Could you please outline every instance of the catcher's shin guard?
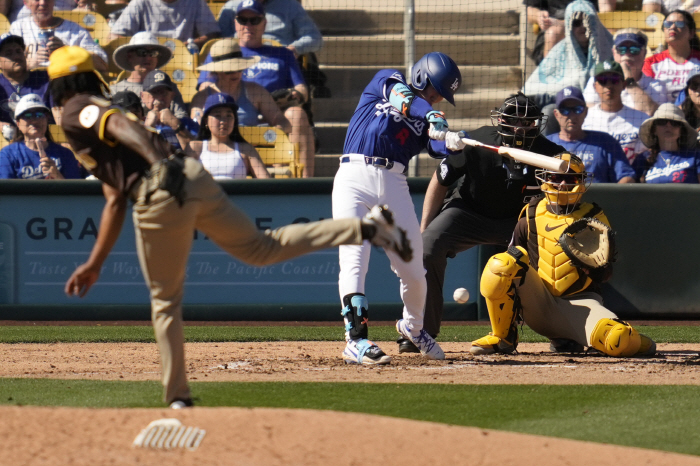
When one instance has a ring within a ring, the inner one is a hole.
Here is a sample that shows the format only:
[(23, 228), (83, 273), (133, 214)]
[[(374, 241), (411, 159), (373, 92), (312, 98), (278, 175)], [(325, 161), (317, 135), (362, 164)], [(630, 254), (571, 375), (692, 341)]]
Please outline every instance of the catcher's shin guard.
[(486, 354), (495, 352), (506, 353), (511, 353), (517, 348), (518, 338), (516, 319), (519, 313), (519, 301), (517, 297), (514, 280), (519, 280), (519, 286), (523, 283), (528, 267), (528, 255), (523, 247), (510, 248), (507, 252), (497, 254), (490, 258), (481, 277), (480, 290), (486, 301), (492, 328), (492, 332), (488, 335), (472, 342), (472, 354)]
[(368, 339), (368, 301), (365, 295), (360, 293), (352, 293), (343, 297), (344, 309), (340, 312), (344, 319), (346, 334), (346, 340)]
[(653, 356), (656, 351), (656, 344), (649, 338), (640, 334), (630, 324), (618, 319), (601, 319), (594, 328), (591, 334), (591, 346), (596, 349), (608, 355), (618, 357), (645, 356)]

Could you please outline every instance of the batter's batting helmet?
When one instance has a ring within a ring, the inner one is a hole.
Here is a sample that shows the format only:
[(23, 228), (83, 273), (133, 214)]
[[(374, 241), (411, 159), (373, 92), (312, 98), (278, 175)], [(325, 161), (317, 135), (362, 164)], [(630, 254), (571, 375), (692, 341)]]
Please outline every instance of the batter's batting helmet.
[(462, 81), (461, 73), (453, 60), (445, 54), (438, 52), (432, 52), (423, 56), (412, 68), (412, 86), (418, 90), (424, 90), (429, 82), (433, 86), (440, 95), (453, 105), (455, 105), (453, 95), (460, 86)]

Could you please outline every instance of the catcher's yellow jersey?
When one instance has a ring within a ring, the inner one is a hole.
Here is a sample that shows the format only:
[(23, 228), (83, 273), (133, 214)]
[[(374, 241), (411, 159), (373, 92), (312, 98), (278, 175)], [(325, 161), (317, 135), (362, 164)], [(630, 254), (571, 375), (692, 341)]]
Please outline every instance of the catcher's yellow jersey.
[(591, 285), (592, 280), (573, 265), (558, 243), (559, 238), (564, 230), (575, 221), (584, 217), (596, 218), (610, 227), (607, 217), (596, 204), (582, 203), (570, 215), (558, 215), (550, 212), (547, 208), (547, 198), (534, 202), (526, 207), (529, 240), (527, 244), (531, 247), (537, 244), (537, 261), (536, 268), (546, 288), (555, 296), (570, 295), (583, 291)]

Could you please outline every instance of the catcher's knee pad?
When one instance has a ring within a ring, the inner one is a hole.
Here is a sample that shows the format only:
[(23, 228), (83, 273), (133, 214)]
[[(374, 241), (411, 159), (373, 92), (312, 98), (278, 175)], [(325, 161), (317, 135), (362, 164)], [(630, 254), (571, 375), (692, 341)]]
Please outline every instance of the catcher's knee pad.
[(485, 299), (489, 313), (492, 327), (493, 335), (502, 339), (509, 339), (509, 344), (517, 344), (517, 330), (513, 332), (514, 324), (518, 311), (516, 304), (517, 300), (515, 289), (514, 280), (520, 280), (520, 285), (524, 281), (525, 273), (528, 269), (528, 255), (523, 247), (510, 248), (507, 252), (497, 254), (491, 257), (487, 264), (481, 277), (480, 290)]
[(354, 293), (343, 296), (344, 309), (340, 312), (344, 319), (346, 332), (350, 339), (368, 339), (368, 301), (365, 295), (360, 293)]
[(624, 321), (617, 319), (606, 319), (599, 320), (594, 328), (591, 335), (591, 346), (596, 349), (608, 355), (618, 357), (629, 357), (637, 354), (640, 349), (642, 343), (642, 339), (640, 335), (634, 328)]

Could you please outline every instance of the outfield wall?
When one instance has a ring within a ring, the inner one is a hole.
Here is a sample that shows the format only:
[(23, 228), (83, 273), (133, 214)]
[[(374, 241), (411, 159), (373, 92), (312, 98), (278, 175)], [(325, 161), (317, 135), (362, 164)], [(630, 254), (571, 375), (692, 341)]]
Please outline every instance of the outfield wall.
[[(66, 297), (62, 287), (76, 265), (86, 260), (95, 238), (104, 201), (98, 181), (4, 181), (0, 185), (0, 319), (44, 320), (49, 319), (149, 319), (148, 296), (135, 252), (133, 226), (129, 215), (119, 240), (104, 267), (100, 280), (83, 300)], [(618, 234), (619, 260), (613, 280), (605, 288), (605, 300), (614, 311), (627, 318), (689, 318), (700, 314), (700, 276), (695, 269), (699, 254), (694, 247), (700, 231), (700, 222), (682, 213), (700, 205), (700, 186), (630, 186), (602, 185), (593, 187), (588, 198), (603, 206)], [(222, 252), (204, 236), (197, 233), (188, 265), (185, 301), (185, 318), (193, 320), (339, 320), (339, 298), (337, 288), (338, 263), (337, 250), (327, 250), (267, 267), (250, 267)], [(303, 180), (247, 180), (221, 183), (229, 195), (262, 229), (331, 217), (332, 179)], [(495, 249), (487, 247), (462, 254), (449, 262), (445, 290), (446, 320), (472, 320), (488, 318), (484, 307), (476, 295), (479, 274), (483, 263)], [(400, 317), (399, 285), (382, 250), (373, 250), (367, 284), (373, 320), (388, 320)], [(409, 179), (417, 216), (420, 215), (427, 178)], [(461, 285), (473, 292), (469, 303), (463, 306), (452, 302), (452, 291)]]

